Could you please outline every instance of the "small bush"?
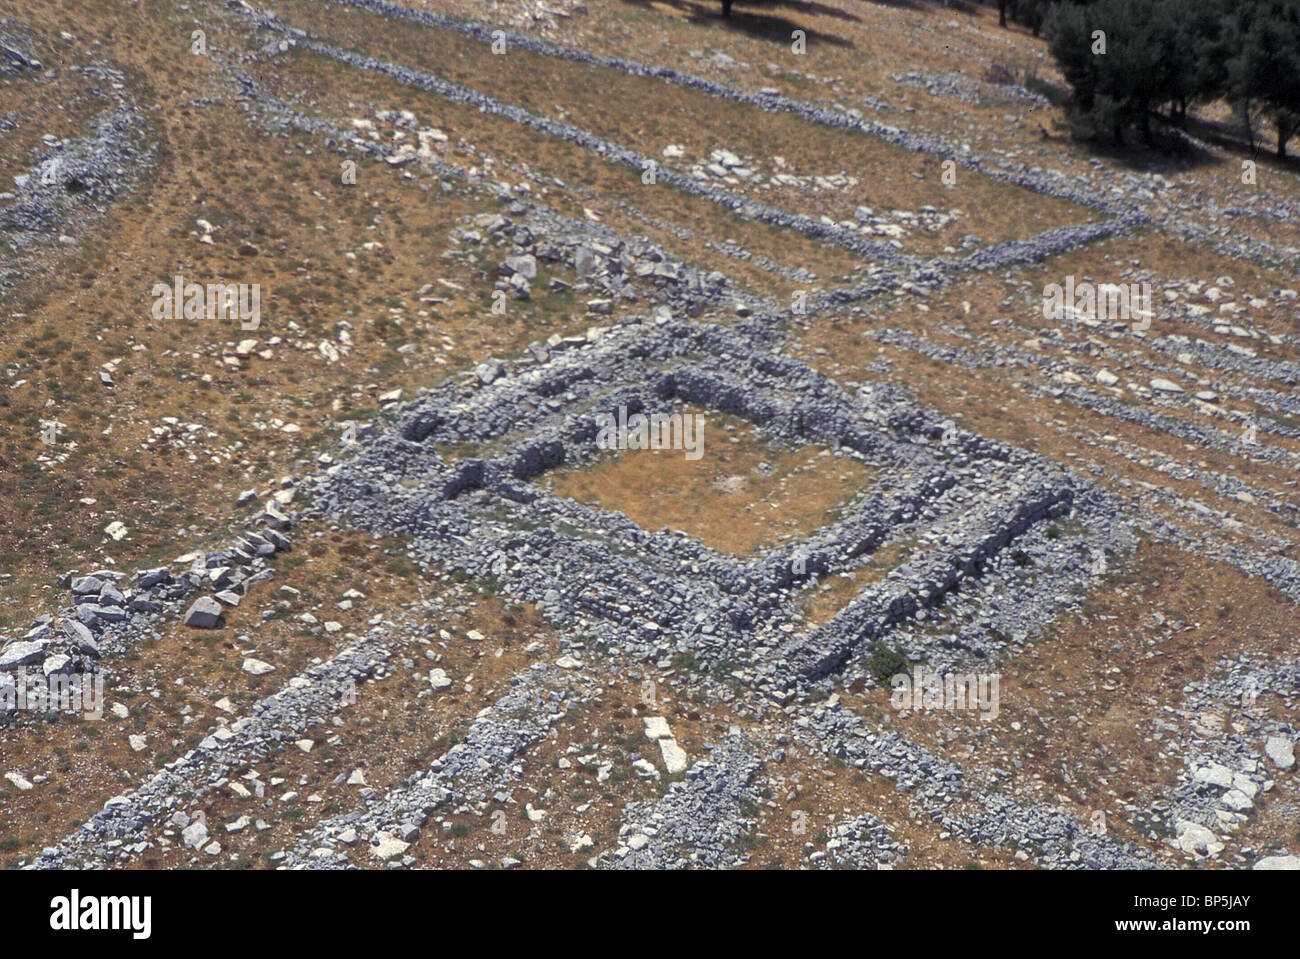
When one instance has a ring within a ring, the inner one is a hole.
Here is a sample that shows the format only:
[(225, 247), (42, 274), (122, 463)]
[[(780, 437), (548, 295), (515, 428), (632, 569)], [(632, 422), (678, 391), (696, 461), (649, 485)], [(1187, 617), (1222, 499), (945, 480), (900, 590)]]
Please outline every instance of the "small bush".
[(873, 650), (868, 664), (871, 671), (882, 684), (888, 684), (892, 676), (902, 672), (906, 672), (908, 668), (908, 660), (896, 650), (882, 643), (877, 643)]

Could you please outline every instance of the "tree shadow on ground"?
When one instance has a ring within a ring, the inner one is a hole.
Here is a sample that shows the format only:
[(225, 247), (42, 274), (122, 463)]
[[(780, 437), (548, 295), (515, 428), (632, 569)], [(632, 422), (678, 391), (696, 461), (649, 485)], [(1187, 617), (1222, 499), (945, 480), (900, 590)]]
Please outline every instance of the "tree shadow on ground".
[(1189, 113), (1187, 132), (1197, 139), (1234, 155), (1237, 160), (1251, 159), (1257, 162), (1267, 161), (1271, 164), (1293, 172), (1300, 168), (1300, 157), (1289, 155), (1282, 159), (1277, 156), (1274, 141), (1263, 138), (1257, 133), (1252, 147), (1242, 123), (1238, 120), (1225, 121), (1205, 119)]
[(655, 6), (671, 8), (681, 12), (685, 20), (696, 25), (720, 28), (749, 35), (757, 39), (784, 45), (791, 43), (791, 33), (797, 29), (803, 31), (810, 46), (819, 43), (848, 48), (857, 46), (849, 39), (834, 34), (812, 29), (806, 25), (776, 14), (755, 12), (753, 7), (784, 8), (796, 15), (801, 12), (808, 15), (823, 16), (851, 22), (860, 22), (860, 18), (852, 13), (811, 0), (741, 0), (733, 7), (730, 19), (721, 17), (721, 0), (622, 0), (624, 4), (648, 10)]
[(1092, 156), (1133, 172), (1176, 172), (1254, 159), (1260, 168), (1271, 167), (1291, 172), (1300, 171), (1300, 158), (1290, 156), (1280, 160), (1268, 143), (1257, 138), (1252, 149), (1239, 123), (1205, 119), (1189, 113), (1186, 130), (1182, 130), (1164, 118), (1153, 118), (1153, 135), (1150, 143), (1144, 143), (1135, 130), (1125, 130), (1124, 143), (1118, 144), (1109, 138), (1090, 140), (1074, 136), (1066, 122), (1058, 122), (1051, 138), (1072, 142)]
[[(671, 8), (681, 12), (684, 19), (694, 24), (718, 27), (750, 35), (758, 39), (780, 43), (790, 43), (792, 30), (802, 29), (810, 43), (819, 42), (841, 47), (856, 48), (856, 44), (844, 37), (812, 29), (786, 16), (755, 11), (755, 8), (782, 9), (792, 16), (803, 14), (860, 23), (862, 18), (848, 10), (813, 0), (736, 0), (729, 18), (722, 18), (722, 0), (621, 0), (626, 4), (649, 10), (655, 6)], [(872, 0), (874, 5), (901, 8), (910, 11), (974, 15), (982, 6), (971, 0)]]
[[(1200, 146), (1198, 142), (1237, 155), (1240, 159), (1270, 160), (1277, 163), (1275, 155), (1257, 143), (1251, 150), (1239, 123), (1204, 119), (1193, 113), (1188, 113), (1186, 131), (1181, 131), (1166, 117), (1154, 115), (1152, 143), (1143, 143), (1135, 130), (1126, 130), (1124, 144), (1117, 144), (1107, 138), (1091, 140), (1076, 136), (1066, 121), (1058, 119), (1050, 128), (1040, 125), (1039, 132), (1049, 141), (1075, 144), (1093, 156), (1137, 172), (1178, 170), (1221, 163), (1223, 158)], [(1067, 111), (1071, 92), (1066, 85), (1052, 82), (1034, 73), (1025, 78), (1023, 87), (1044, 97), (1056, 108)], [(1292, 166), (1289, 157), (1286, 167)]]
[(1134, 131), (1126, 131), (1124, 143), (1117, 143), (1108, 138), (1090, 140), (1074, 136), (1067, 127), (1062, 126), (1057, 128), (1061, 138), (1075, 144), (1090, 157), (1102, 160), (1117, 167), (1136, 173), (1154, 172), (1158, 173), (1183, 171), (1193, 167), (1212, 165), (1218, 162), (1218, 158), (1183, 139), (1170, 129), (1157, 129), (1153, 134), (1151, 143), (1144, 143)]

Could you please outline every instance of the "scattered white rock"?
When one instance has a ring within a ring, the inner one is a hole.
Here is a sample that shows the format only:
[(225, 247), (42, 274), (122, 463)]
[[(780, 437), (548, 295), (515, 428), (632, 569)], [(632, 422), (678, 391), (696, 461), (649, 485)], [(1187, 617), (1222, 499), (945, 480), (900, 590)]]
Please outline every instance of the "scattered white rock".
[(1284, 770), (1289, 770), (1295, 765), (1294, 742), (1283, 736), (1272, 736), (1266, 741), (1264, 749), (1266, 755), (1280, 768)]
[(376, 834), (377, 843), (372, 846), (371, 855), (377, 858), (387, 861), (404, 854), (410, 845), (391, 833), (382, 831)]
[(1195, 770), (1193, 776), (1195, 780), (1226, 789), (1233, 787), (1233, 771), (1218, 763), (1211, 763)]
[(673, 738), (669, 725), (666, 719), (662, 717), (644, 717), (645, 730), (645, 734), (648, 739), (655, 741), (666, 738), (670, 739)]
[(1237, 812), (1244, 812), (1253, 808), (1253, 803), (1249, 796), (1237, 789), (1231, 789), (1221, 798), (1224, 805)]
[(673, 738), (665, 738), (658, 741), (661, 753), (667, 771), (671, 776), (685, 772), (688, 766), (688, 758), (686, 753)]
[(1185, 852), (1210, 856), (1216, 855), (1223, 850), (1224, 846), (1210, 829), (1197, 823), (1187, 820), (1180, 820), (1176, 823), (1177, 845)]
[(182, 832), (182, 840), (186, 846), (193, 848), (197, 848), (203, 844), (208, 838), (208, 832), (206, 824), (203, 820), (195, 820), (188, 825)]
[(642, 758), (633, 762), (633, 766), (637, 773), (641, 778), (651, 778), (656, 780), (660, 778), (660, 774), (657, 768), (648, 760)]

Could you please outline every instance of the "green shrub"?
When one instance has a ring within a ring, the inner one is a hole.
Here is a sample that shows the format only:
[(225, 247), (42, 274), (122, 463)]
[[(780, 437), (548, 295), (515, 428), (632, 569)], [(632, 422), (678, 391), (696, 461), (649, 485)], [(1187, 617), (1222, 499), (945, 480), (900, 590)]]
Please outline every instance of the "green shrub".
[(900, 652), (883, 643), (877, 643), (873, 649), (868, 664), (871, 671), (882, 684), (888, 685), (892, 676), (902, 672), (908, 672), (908, 661)]

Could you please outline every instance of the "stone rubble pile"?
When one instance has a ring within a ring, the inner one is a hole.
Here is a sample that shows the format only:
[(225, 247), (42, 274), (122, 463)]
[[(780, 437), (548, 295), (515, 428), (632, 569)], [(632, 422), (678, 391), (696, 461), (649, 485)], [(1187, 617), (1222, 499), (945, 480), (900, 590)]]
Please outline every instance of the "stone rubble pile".
[(144, 636), (155, 636), (164, 618), (180, 615), (186, 625), (203, 630), (221, 627), (223, 609), (238, 606), (251, 588), (274, 578), (273, 557), (293, 546), (288, 531), (293, 522), (274, 498), (268, 500), (253, 525), (227, 549), (186, 553), (167, 566), (136, 570), (129, 574), (116, 570), (102, 569), (83, 574), (68, 572), (59, 578), (59, 586), (70, 591), (71, 604), (35, 618), (26, 634), (13, 638), (0, 637), (0, 682), (20, 668), (38, 668), (45, 674), (81, 675), (99, 672), (101, 658), (107, 649), (122, 650)]
[(809, 862), (818, 868), (888, 869), (906, 859), (908, 848), (895, 841), (888, 826), (868, 812), (829, 827), (824, 845), (819, 849), (815, 843), (807, 843)]

